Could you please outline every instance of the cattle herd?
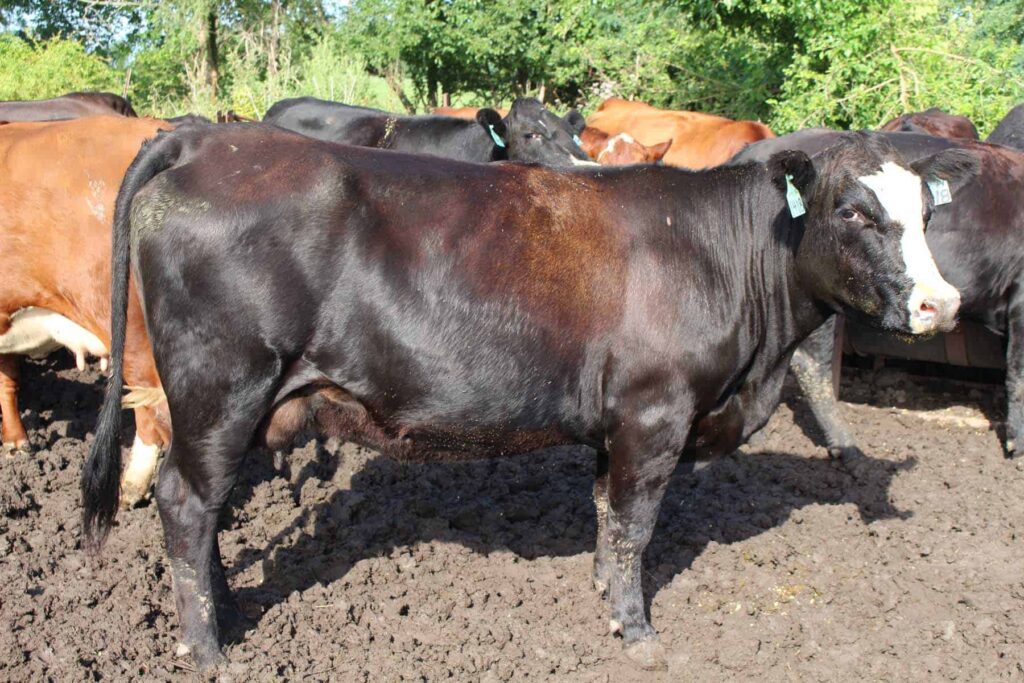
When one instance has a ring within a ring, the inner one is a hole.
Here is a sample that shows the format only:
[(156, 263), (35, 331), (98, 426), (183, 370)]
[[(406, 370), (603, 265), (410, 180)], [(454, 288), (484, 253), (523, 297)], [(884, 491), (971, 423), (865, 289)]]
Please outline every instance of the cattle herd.
[[(94, 356), (111, 375), (81, 482), (85, 547), (98, 552), (118, 512), (155, 492), (174, 584), (183, 647), (203, 670), (222, 662), (220, 632), (239, 615), (227, 583), (217, 541), (217, 519), (248, 453), (259, 446), (279, 453), (306, 428), (366, 445), (392, 457), (424, 460), (508, 456), (559, 444), (584, 444), (597, 452), (593, 496), (599, 522), (592, 581), (609, 602), (610, 628), (639, 667), (662, 668), (666, 658), (644, 609), (640, 565), (671, 474), (733, 450), (763, 427), (777, 406), (791, 365), (837, 458), (857, 452), (855, 439), (840, 417), (830, 383), (836, 317), (908, 338), (952, 331), (960, 318), (978, 321), (1006, 339), (1006, 455), (1014, 456), (1024, 435), (1024, 224), (1024, 153), (1024, 106), (1013, 109), (985, 143), (969, 120), (934, 109), (902, 116), (873, 133), (813, 129), (777, 137), (762, 123), (657, 108), (612, 97), (586, 119), (574, 110), (561, 118), (535, 99), (517, 99), (508, 110), (460, 108), (410, 117), (307, 97), (277, 102), (259, 123), (228, 113), (215, 123), (193, 114), (165, 120), (138, 117), (124, 98), (102, 93), (74, 93), (50, 100), (0, 103), (0, 404), (4, 449), (13, 457), (30, 457), (17, 403), (18, 357), (69, 348), (81, 367)], [(135, 410), (136, 435), (122, 463), (122, 409)]]

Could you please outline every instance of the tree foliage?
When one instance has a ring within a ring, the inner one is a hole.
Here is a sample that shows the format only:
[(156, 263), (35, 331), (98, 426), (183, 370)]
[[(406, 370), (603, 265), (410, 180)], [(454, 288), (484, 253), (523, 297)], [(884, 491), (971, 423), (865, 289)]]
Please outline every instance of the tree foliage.
[(257, 115), (279, 97), (308, 93), (375, 106), (422, 111), (440, 104), (502, 104), (519, 95), (539, 96), (557, 107), (592, 107), (609, 95), (641, 99), (661, 106), (763, 120), (782, 132), (805, 126), (873, 127), (905, 111), (937, 106), (971, 116), (982, 130), (990, 129), (1008, 108), (1024, 98), (1024, 0), (519, 0), (86, 0), (0, 0), (0, 20), (8, 30), (29, 37), (28, 50), (40, 51), (30, 40), (59, 37), (86, 46), (82, 55), (109, 58), (122, 75), (130, 73), (130, 91), (137, 104), (162, 114), (230, 108)]
[(82, 44), (75, 41), (53, 38), (33, 43), (8, 35), (0, 35), (0, 100), (45, 98), (79, 90), (107, 90), (120, 92), (122, 75), (99, 56), (88, 54)]

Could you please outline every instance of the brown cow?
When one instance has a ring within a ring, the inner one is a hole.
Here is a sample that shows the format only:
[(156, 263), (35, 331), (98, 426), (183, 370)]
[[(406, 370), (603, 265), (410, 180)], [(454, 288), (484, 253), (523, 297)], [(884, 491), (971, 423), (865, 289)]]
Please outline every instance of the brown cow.
[(8, 101), (0, 102), (0, 120), (11, 122), (44, 121), (63, 120), (102, 115), (118, 115), (128, 117), (138, 116), (126, 98), (111, 93), (99, 92), (74, 92), (55, 98), (42, 100)]
[(979, 135), (973, 123), (965, 116), (949, 114), (938, 108), (934, 107), (924, 111), (905, 114), (884, 124), (879, 130), (893, 132), (910, 132), (921, 133), (956, 140), (979, 140)]
[(716, 166), (726, 162), (747, 144), (776, 136), (766, 125), (753, 121), (736, 121), (722, 117), (695, 112), (662, 110), (644, 103), (609, 97), (588, 119), (587, 124), (609, 134), (627, 133), (638, 142), (645, 145), (656, 145), (666, 140), (672, 140), (672, 145), (662, 160), (665, 164), (694, 169)]
[(653, 163), (661, 160), (671, 147), (672, 140), (668, 140), (657, 145), (647, 146), (636, 141), (627, 133), (621, 133), (614, 135), (610, 135), (591, 126), (586, 126), (581, 135), (581, 146), (590, 157), (602, 165), (626, 165), (638, 163)]
[[(18, 355), (43, 356), (61, 346), (70, 349), (76, 356), (79, 367), (84, 368), (87, 355), (107, 357), (110, 344), (110, 296), (111, 226), (115, 200), (123, 175), (144, 141), (172, 126), (160, 120), (107, 116), (57, 122), (13, 123), (0, 127), (0, 238), (0, 378), (0, 409), (4, 450), (29, 450), (28, 438), (17, 405)], [(145, 496), (160, 448), (169, 442), (170, 431), (164, 403), (159, 409), (143, 406), (136, 409), (137, 434), (123, 484), (127, 505)], [(128, 321), (126, 384), (142, 387), (160, 388), (140, 308), (133, 294)], [(148, 392), (135, 391), (136, 399)]]

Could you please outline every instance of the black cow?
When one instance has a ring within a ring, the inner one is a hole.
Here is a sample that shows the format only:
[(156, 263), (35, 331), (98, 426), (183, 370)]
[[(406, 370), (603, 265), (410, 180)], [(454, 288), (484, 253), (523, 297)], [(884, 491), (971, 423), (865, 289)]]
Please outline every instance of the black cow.
[(428, 154), (465, 161), (485, 162), (505, 160), (539, 163), (554, 167), (594, 164), (579, 145), (579, 135), (585, 126), (585, 119), (574, 110), (563, 119), (548, 111), (538, 99), (517, 98), (505, 119), (494, 109), (480, 109), (474, 120), (439, 115), (405, 116), (374, 109), (303, 97), (279, 101), (268, 110), (263, 121), (318, 139), (355, 145), (415, 153)]
[(167, 122), (178, 126), (196, 124), (200, 125), (213, 123), (212, 120), (202, 115), (193, 113), (189, 113), (187, 114), (165, 118)]
[(880, 127), (880, 131), (895, 132), (911, 132), (937, 136), (951, 139), (978, 140), (979, 136), (976, 127), (970, 119), (961, 115), (950, 114), (939, 108), (934, 107), (924, 111), (904, 114), (888, 122)]
[[(1024, 154), (995, 145), (962, 141), (954, 142), (928, 136), (896, 133), (886, 137), (908, 160), (915, 161), (944, 150), (959, 149), (977, 159), (980, 170), (975, 178), (952, 188), (951, 203), (936, 206), (927, 227), (927, 241), (942, 276), (959, 290), (962, 296), (961, 317), (978, 322), (1006, 339), (1006, 386), (1008, 402), (1005, 449), (1009, 458), (1017, 454), (1017, 443), (1024, 433), (1024, 196)], [(844, 455), (856, 449), (855, 439), (840, 417), (830, 383), (834, 321), (830, 321), (822, 330), (815, 332), (794, 356), (794, 371), (823, 430), (832, 455)], [(782, 150), (800, 150), (813, 155), (838, 141), (842, 134), (818, 129), (785, 136), (748, 147), (735, 157), (738, 164), (768, 158)]]
[(1011, 109), (987, 138), (986, 142), (1002, 145), (1024, 151), (1024, 103)]
[(130, 117), (138, 116), (126, 98), (110, 93), (102, 92), (74, 92), (59, 97), (45, 100), (11, 101), (0, 102), (0, 120), (9, 122), (22, 121), (45, 121), (71, 119), (97, 115), (109, 115), (114, 114)]
[[(325, 143), (262, 125), (178, 128), (146, 146), (127, 173), (115, 208), (112, 378), (82, 482), (87, 544), (95, 549), (108, 532), (118, 506), (120, 394), (129, 258), (135, 264), (155, 357), (171, 411), (174, 434), (156, 489), (185, 644), (202, 668), (221, 660), (217, 621), (231, 616), (231, 598), (216, 543), (217, 516), (253, 443), (282, 447), (299, 428), (314, 427), (404, 459), (505, 456), (556, 444), (585, 444), (597, 450), (595, 584), (610, 595), (612, 630), (621, 633), (629, 655), (646, 667), (664, 664), (657, 636), (644, 615), (640, 558), (650, 538), (667, 483), (677, 464), (729, 452), (765, 423), (775, 409), (793, 348), (836, 310), (909, 334), (951, 327), (960, 298), (932, 266), (922, 234), (927, 205), (920, 176), (970, 174), (972, 159), (955, 151), (909, 166), (878, 135), (854, 134), (812, 163), (802, 152), (785, 152), (762, 164), (695, 172), (651, 165), (561, 172), (535, 165), (474, 164)], [(792, 218), (786, 195), (803, 196), (807, 216)]]

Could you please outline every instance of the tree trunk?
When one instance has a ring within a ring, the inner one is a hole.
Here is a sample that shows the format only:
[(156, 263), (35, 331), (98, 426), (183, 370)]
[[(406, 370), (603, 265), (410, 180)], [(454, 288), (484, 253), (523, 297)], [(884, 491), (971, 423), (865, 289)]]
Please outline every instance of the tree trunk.
[(267, 66), (268, 74), (272, 77), (277, 75), (278, 69), (278, 54), (280, 30), (280, 13), (281, 5), (280, 0), (273, 0), (272, 5), (272, 14), (269, 40), (268, 45)]
[(215, 7), (211, 7), (206, 17), (203, 40), (205, 49), (206, 70), (207, 82), (211, 89), (214, 97), (218, 95), (219, 68), (219, 64), (217, 38), (217, 13)]
[(403, 106), (409, 114), (415, 114), (416, 108), (412, 101), (410, 101), (403, 88), (401, 74), (401, 70), (396, 66), (384, 70), (384, 78), (389, 87), (398, 98)]
[(438, 107), (437, 93), (438, 87), (438, 82), (433, 69), (428, 70), (427, 85), (427, 104), (431, 110)]

